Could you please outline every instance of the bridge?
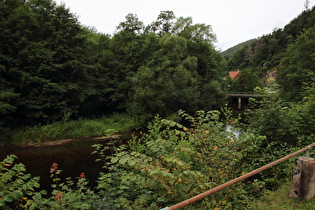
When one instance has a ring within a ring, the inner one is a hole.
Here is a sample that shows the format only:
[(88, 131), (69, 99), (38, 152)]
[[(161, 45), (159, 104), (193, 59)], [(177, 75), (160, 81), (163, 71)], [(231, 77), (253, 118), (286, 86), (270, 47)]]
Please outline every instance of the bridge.
[(243, 92), (236, 92), (234, 93), (232, 92), (228, 94), (229, 100), (230, 98), (230, 104), (234, 107), (232, 108), (236, 108), (235, 106), (237, 103), (237, 109), (240, 110), (246, 107), (244, 106), (249, 103), (249, 98), (259, 98), (268, 97), (268, 95), (254, 93), (254, 92), (249, 93)]

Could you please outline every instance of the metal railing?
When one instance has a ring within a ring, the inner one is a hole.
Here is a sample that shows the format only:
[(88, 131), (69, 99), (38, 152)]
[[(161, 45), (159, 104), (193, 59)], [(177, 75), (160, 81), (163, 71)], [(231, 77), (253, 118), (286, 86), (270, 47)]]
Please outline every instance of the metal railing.
[(200, 200), (212, 194), (222, 190), (225, 188), (238, 182), (246, 179), (256, 174), (282, 162), (303, 152), (307, 151), (306, 157), (307, 155), (308, 157), (308, 150), (313, 147), (315, 146), (315, 142), (308, 146), (293, 153), (266, 165), (248, 173), (239, 177), (229, 181), (223, 184), (205, 192), (186, 200), (174, 205), (170, 207), (166, 207), (160, 210), (173, 210), (178, 209)]

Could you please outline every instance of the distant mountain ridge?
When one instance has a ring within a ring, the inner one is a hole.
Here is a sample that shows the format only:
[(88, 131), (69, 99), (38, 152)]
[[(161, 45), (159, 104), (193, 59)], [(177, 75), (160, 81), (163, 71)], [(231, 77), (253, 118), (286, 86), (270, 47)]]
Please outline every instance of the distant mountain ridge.
[(248, 45), (249, 45), (257, 40), (258, 39), (254, 38), (238, 44), (230, 48), (229, 48), (221, 53), (224, 57), (228, 60), (238, 51)]

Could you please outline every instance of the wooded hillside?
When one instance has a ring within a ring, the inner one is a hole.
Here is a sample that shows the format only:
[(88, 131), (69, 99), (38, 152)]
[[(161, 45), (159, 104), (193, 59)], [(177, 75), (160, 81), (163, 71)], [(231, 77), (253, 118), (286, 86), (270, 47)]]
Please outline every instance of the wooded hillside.
[(282, 96), (287, 100), (291, 100), (296, 101), (302, 98), (301, 92), (304, 84), (311, 83), (310, 74), (314, 74), (314, 56), (311, 56), (314, 51), (312, 47), (314, 42), (313, 34), (315, 21), (315, 10), (313, 7), (312, 9), (303, 11), (298, 17), (294, 19), (282, 29), (278, 29), (270, 34), (264, 35), (253, 43), (237, 51), (228, 62), (228, 66), (229, 70), (235, 70), (237, 69), (244, 70), (244, 77), (247, 73), (253, 78), (257, 78), (259, 83), (264, 81), (263, 85), (268, 85), (268, 76), (273, 75), (273, 77), (281, 86)]

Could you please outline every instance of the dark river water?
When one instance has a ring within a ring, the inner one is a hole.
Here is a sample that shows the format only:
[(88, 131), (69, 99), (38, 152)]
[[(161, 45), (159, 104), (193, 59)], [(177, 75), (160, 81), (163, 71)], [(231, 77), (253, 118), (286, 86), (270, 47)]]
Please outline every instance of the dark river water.
[[(65, 178), (70, 177), (74, 178), (79, 176), (84, 171), (85, 176), (90, 182), (91, 187), (95, 186), (99, 172), (103, 171), (101, 163), (95, 161), (97, 155), (90, 154), (94, 151), (93, 144), (104, 144), (109, 143), (110, 139), (95, 140), (91, 139), (85, 140), (75, 140), (60, 145), (48, 146), (12, 146), (0, 147), (0, 159), (3, 160), (7, 155), (14, 154), (18, 157), (15, 163), (22, 163), (26, 166), (27, 172), (34, 176), (41, 176), (40, 184), (42, 189), (51, 190), (50, 185), (53, 183), (50, 177), (50, 173), (49, 171), (50, 167), (53, 163), (57, 163), (62, 172), (60, 177), (65, 181)], [(121, 144), (131, 138), (131, 134), (124, 134), (123, 136), (114, 140)]]

